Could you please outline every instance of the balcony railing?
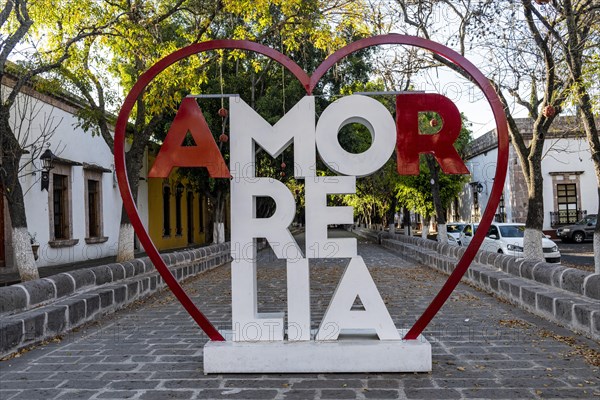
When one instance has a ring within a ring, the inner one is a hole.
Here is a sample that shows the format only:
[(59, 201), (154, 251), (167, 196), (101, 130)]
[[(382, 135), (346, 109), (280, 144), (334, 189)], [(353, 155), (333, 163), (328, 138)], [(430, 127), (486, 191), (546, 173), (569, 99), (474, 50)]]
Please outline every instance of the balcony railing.
[(560, 211), (550, 212), (551, 222), (551, 226), (556, 227), (566, 225), (573, 224), (582, 219), (587, 215), (587, 210), (562, 210)]

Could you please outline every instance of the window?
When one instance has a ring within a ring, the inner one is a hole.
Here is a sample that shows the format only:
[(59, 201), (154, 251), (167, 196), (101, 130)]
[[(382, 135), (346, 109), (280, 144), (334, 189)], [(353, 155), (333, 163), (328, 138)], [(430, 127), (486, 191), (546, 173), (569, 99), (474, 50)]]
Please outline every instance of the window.
[(498, 213), (496, 216), (496, 222), (506, 222), (505, 202), (504, 195), (505, 194), (502, 194), (499, 203), (498, 209)]
[(458, 233), (462, 232), (465, 227), (465, 225), (461, 224), (448, 224), (447, 227), (447, 232), (450, 233)]
[(4, 187), (0, 181), (0, 268), (6, 267), (6, 252), (5, 247), (6, 247), (4, 234), (5, 230), (4, 209)]
[(559, 218), (559, 223), (562, 224), (574, 223), (578, 221), (577, 208), (578, 210), (577, 201), (577, 189), (576, 184), (556, 184), (557, 194), (557, 199)]
[(502, 232), (502, 237), (507, 238), (522, 238), (524, 237), (525, 227), (524, 225), (508, 225), (506, 226), (501, 226), (500, 229), (501, 234)]
[(171, 206), (170, 205), (170, 201), (171, 191), (169, 186), (164, 186), (163, 189), (163, 236), (170, 236), (171, 231), (170, 210)]
[(84, 163), (84, 188), (85, 192), (84, 196), (85, 208), (85, 241), (87, 245), (105, 243), (109, 238), (104, 236), (103, 221), (102, 181), (104, 173), (110, 173), (111, 170), (92, 164)]
[[(54, 248), (58, 248), (74, 246), (79, 243), (79, 239), (73, 239), (73, 217), (71, 177), (72, 177), (72, 166), (81, 164), (68, 160), (61, 159), (61, 162), (57, 162), (49, 175), (48, 190), (48, 208), (49, 238), (48, 245)], [(85, 221), (76, 221), (84, 225)], [(77, 197), (81, 199), (81, 195)]]
[(476, 187), (473, 191), (473, 204), (472, 217), (471, 217), (473, 221), (479, 221), (481, 218), (480, 212), (479, 197), (479, 193)]
[(189, 244), (194, 243), (194, 211), (193, 213), (194, 196), (193, 192), (187, 191), (186, 205), (187, 217), (187, 240)]
[(491, 225), (488, 232), (487, 236), (490, 237), (493, 235), (494, 235), (497, 240), (500, 236), (499, 235), (498, 229), (495, 225)]
[(101, 236), (100, 221), (100, 194), (99, 183), (97, 180), (89, 179), (87, 181), (87, 191), (88, 211), (87, 215), (88, 219), (88, 237), (92, 238)]
[(182, 207), (181, 203), (184, 189), (183, 184), (179, 183), (176, 188), (176, 194), (175, 198), (176, 204), (175, 203), (176, 213), (176, 235), (181, 237), (182, 233)]
[(99, 218), (100, 214), (99, 205), (99, 182), (95, 180), (89, 179), (87, 180), (88, 192), (88, 237), (96, 237), (100, 236), (100, 227)]
[(69, 230), (68, 189), (68, 177), (65, 175), (53, 174), (53, 184), (52, 188), (53, 194), (53, 214), (54, 240), (69, 239), (70, 235)]
[(199, 221), (198, 219), (199, 225), (199, 232), (202, 233), (204, 232), (204, 212), (203, 203), (204, 203), (202, 195), (198, 192), (198, 209)]

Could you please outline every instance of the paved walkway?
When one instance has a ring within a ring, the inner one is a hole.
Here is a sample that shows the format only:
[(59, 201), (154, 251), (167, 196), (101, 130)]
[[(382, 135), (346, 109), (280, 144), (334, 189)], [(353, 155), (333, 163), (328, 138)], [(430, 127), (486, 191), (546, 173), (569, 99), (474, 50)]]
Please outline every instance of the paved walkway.
[[(0, 362), (0, 399), (299, 399), (456, 399), (460, 398), (499, 399), (577, 398), (600, 399), (599, 345), (493, 298), (466, 285), (461, 285), (425, 333), (433, 347), (433, 372), (429, 374), (294, 374), (205, 376), (202, 371), (202, 346), (207, 341), (182, 308), (167, 291), (56, 341), (24, 353), (20, 357)], [(398, 327), (409, 327), (446, 278), (429, 269), (412, 265), (376, 245), (362, 241), (358, 251), (364, 258)], [(186, 288), (213, 322), (223, 329), (230, 325), (230, 272), (227, 265), (187, 282)], [(259, 271), (260, 311), (281, 311), (285, 304), (285, 270), (283, 261), (273, 259), (270, 251), (262, 251)], [(313, 319), (318, 322), (323, 313), (342, 272), (343, 262), (339, 260), (316, 260), (311, 266)]]

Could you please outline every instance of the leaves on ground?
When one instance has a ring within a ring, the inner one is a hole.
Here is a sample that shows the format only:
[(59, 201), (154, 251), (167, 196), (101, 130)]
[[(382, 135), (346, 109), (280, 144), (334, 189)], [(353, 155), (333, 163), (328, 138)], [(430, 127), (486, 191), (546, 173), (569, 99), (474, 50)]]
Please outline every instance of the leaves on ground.
[(589, 364), (593, 366), (600, 367), (600, 352), (595, 349), (590, 348), (589, 346), (577, 343), (577, 339), (572, 336), (563, 336), (547, 330), (542, 328), (538, 333), (541, 337), (546, 338), (550, 338), (555, 340), (566, 344), (572, 347), (573, 349), (565, 355), (565, 358), (576, 356), (581, 357)]
[(525, 321), (517, 319), (513, 319), (509, 320), (499, 320), (499, 324), (506, 327), (514, 328), (529, 329), (531, 326), (531, 324)]

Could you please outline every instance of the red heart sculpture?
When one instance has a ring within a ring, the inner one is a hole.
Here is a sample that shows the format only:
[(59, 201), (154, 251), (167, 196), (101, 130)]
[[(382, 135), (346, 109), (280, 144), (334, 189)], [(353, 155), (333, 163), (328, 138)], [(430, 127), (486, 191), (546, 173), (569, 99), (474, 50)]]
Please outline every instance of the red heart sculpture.
[(179, 60), (198, 53), (221, 49), (237, 49), (251, 51), (262, 54), (278, 62), (294, 74), (304, 87), (309, 95), (326, 71), (341, 59), (354, 52), (368, 47), (387, 44), (410, 45), (429, 50), (447, 58), (467, 73), (483, 92), (491, 106), (495, 118), (498, 137), (498, 153), (496, 174), (487, 206), (476, 233), (456, 267), (432, 302), (406, 335), (404, 339), (416, 339), (447, 300), (466, 272), (481, 245), (492, 222), (501, 197), (507, 171), (508, 159), (508, 129), (503, 107), (494, 89), (486, 77), (468, 60), (456, 52), (440, 44), (422, 38), (404, 35), (390, 34), (359, 40), (346, 46), (330, 55), (310, 77), (293, 61), (278, 51), (250, 41), (228, 40), (215, 40), (191, 45), (175, 52), (160, 60), (141, 76), (131, 90), (125, 100), (116, 123), (114, 143), (115, 165), (120, 191), (126, 211), (140, 241), (154, 265), (176, 297), (210, 339), (216, 341), (224, 341), (223, 337), (191, 300), (168, 269), (144, 227), (138, 213), (128, 182), (125, 161), (125, 134), (127, 122), (133, 106), (148, 84), (161, 72)]

